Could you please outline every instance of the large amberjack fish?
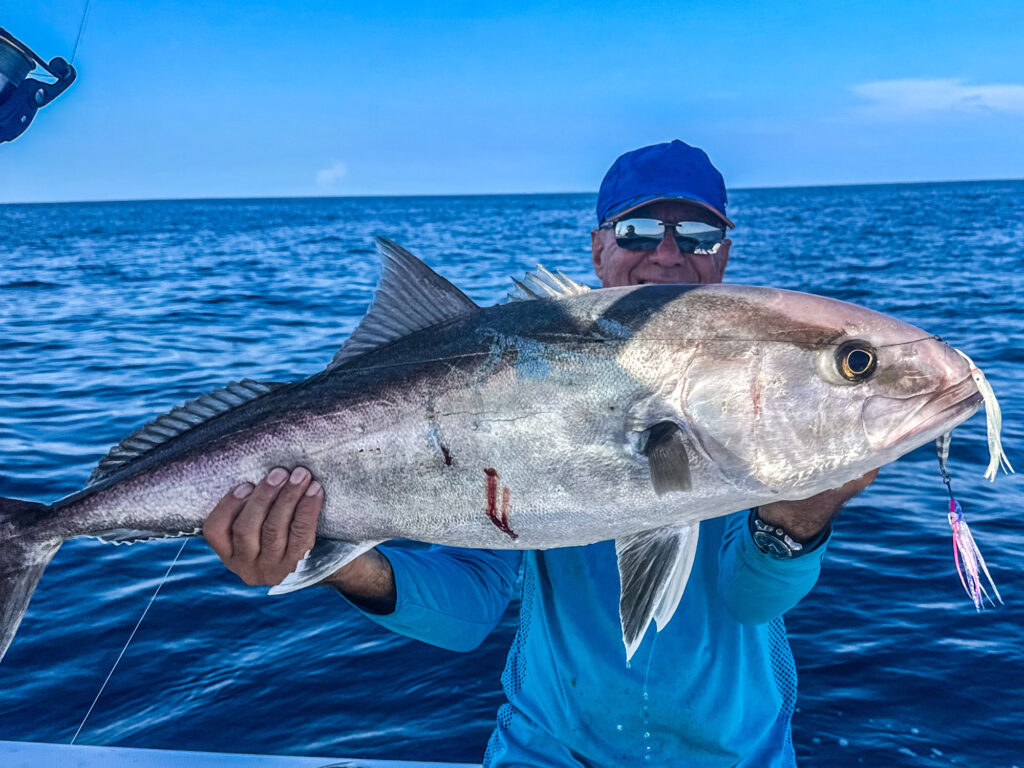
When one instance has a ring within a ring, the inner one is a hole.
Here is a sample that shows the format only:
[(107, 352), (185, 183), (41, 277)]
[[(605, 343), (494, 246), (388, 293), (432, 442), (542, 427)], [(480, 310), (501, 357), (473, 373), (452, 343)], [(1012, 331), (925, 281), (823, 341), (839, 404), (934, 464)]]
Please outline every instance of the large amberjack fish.
[(615, 539), (621, 580), (620, 612), (627, 659), (653, 620), (662, 629), (678, 606), (694, 557), (700, 520), (783, 499), (800, 499), (843, 484), (939, 436), (974, 414), (983, 400), (962, 355), (932, 335), (878, 312), (828, 298), (769, 288), (732, 285), (649, 285), (593, 290), (542, 270), (517, 285), (516, 301), (483, 309), (403, 248), (382, 239), (383, 272), (371, 309), (325, 371), (291, 384), (240, 381), (174, 409), (132, 434), (101, 460), (85, 488), (50, 505), (4, 498), (0, 503), (0, 654), (7, 649), (43, 570), (65, 540), (81, 535), (117, 542), (199, 534), (206, 515), (232, 484), (259, 481), (272, 467), (306, 465), (327, 491), (315, 548), (273, 593), (310, 586), (379, 542), (399, 538), (474, 548), (547, 549)]

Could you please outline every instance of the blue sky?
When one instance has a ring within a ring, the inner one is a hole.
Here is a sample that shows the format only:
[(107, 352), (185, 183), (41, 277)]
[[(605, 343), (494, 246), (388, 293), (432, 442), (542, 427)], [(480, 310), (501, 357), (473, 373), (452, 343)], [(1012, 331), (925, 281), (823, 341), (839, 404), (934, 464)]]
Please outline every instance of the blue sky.
[[(621, 151), (676, 137), (706, 148), (731, 187), (1024, 177), (1024, 4), (1017, 2), (711, 2), (465, 3), (228, 2), (93, 0), (78, 56), (79, 80), (15, 142), (0, 146), (0, 202), (191, 197), (594, 191), (608, 165)], [(71, 54), (84, 0), (9, 1), (0, 10), (0, 23), (45, 57)]]

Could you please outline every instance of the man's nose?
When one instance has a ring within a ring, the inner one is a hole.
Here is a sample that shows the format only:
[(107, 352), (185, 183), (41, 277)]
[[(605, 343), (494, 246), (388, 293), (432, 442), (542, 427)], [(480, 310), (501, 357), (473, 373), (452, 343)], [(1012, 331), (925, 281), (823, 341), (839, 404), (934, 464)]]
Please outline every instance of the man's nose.
[(674, 266), (678, 265), (684, 261), (684, 257), (677, 244), (674, 231), (672, 227), (666, 227), (663, 237), (661, 241), (650, 257), (653, 262), (661, 266)]

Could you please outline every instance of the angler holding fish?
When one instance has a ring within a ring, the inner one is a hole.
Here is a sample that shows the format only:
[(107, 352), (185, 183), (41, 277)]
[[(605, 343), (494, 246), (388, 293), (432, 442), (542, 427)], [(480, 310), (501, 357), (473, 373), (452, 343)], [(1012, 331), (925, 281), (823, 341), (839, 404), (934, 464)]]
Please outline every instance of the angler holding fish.
[[(381, 625), (455, 651), (473, 648), (493, 627), (510, 600), (519, 567), (524, 571), (520, 629), (503, 678), (507, 699), (484, 761), (488, 765), (616, 765), (647, 758), (660, 764), (792, 766), (791, 722), (796, 676), (780, 616), (813, 588), (837, 509), (874, 479), (876, 468), (946, 433), (976, 412), (982, 402), (972, 365), (941, 340), (886, 315), (831, 299), (774, 289), (720, 284), (730, 253), (724, 181), (701, 150), (673, 141), (628, 153), (615, 162), (601, 187), (592, 250), (601, 291), (540, 270), (519, 284), (509, 304), (483, 308), (398, 245), (382, 240), (382, 279), (370, 311), (325, 371), (292, 384), (241, 381), (175, 409), (125, 439), (101, 461), (86, 488), (51, 505), (0, 499), (0, 654), (9, 646), (38, 578), (64, 539), (86, 534), (115, 542), (204, 533), (223, 560), (249, 583), (270, 583), (278, 593), (321, 583), (333, 585)], [(399, 537), (444, 545), (420, 552), (378, 545)]]
[[(807, 594), (816, 582), (836, 511), (876, 477), (875, 467), (898, 455), (880, 450), (894, 424), (917, 425), (919, 443), (942, 407), (957, 424), (977, 408), (977, 391), (963, 383), (969, 372), (946, 346), (894, 321), (882, 346), (867, 330), (876, 320), (841, 318), (840, 304), (793, 306), (791, 317), (771, 316), (748, 304), (729, 309), (699, 301), (676, 332), (703, 350), (668, 360), (668, 390), (686, 402), (683, 424), (694, 425), (719, 407), (714, 434), (679, 431), (674, 420), (659, 422), (636, 448), (649, 459), (650, 478), (677, 513), (708, 485), (744, 485), (751, 471), (784, 499), (783, 489), (801, 470), (827, 489), (801, 500), (769, 503), (733, 514), (582, 547), (529, 552), (474, 550), (438, 546), (425, 553), (386, 547), (371, 550), (325, 579), (381, 626), (442, 647), (469, 651), (494, 627), (514, 593), (517, 569), (525, 565), (519, 636), (510, 651), (503, 681), (506, 697), (484, 764), (603, 765), (636, 762), (639, 756), (664, 764), (785, 766), (794, 762), (790, 730), (797, 678), (781, 615)], [(677, 141), (628, 153), (615, 162), (602, 184), (592, 245), (595, 271), (606, 288), (662, 283), (720, 284), (730, 253), (724, 182), (703, 152)], [(279, 469), (255, 488), (246, 484), (221, 501), (207, 523), (207, 537), (226, 563), (250, 584), (277, 584), (294, 569), (295, 560), (279, 553), (308, 550), (323, 496), (307, 471)], [(592, 484), (564, 497), (566, 507), (595, 512), (611, 497), (608, 528), (631, 517), (624, 490), (601, 482), (607, 458), (587, 446), (586, 423), (599, 410), (624, 413), (637, 406), (626, 395), (579, 417), (577, 441), (554, 446), (550, 479), (540, 466), (521, 485), (541, 484), (547, 494), (562, 494), (574, 475)], [(469, 463), (478, 474), (477, 515), (485, 527), (489, 518), (499, 538), (525, 535), (518, 483), (508, 483), (496, 518), (498, 470), (489, 475)], [(928, 385), (908, 394), (928, 411), (904, 415), (905, 402), (855, 391), (876, 372), (900, 390), (899, 377), (923, 362), (900, 358), (911, 350), (927, 358)], [(813, 367), (836, 366), (822, 376), (865, 409), (864, 425), (875, 431), (873, 447), (858, 469), (830, 470), (862, 425), (848, 405), (821, 392)], [(430, 428), (440, 466), (466, 462), (450, 433)], [(560, 296), (578, 291), (567, 281), (542, 276), (517, 292)], [(801, 356), (789, 343), (826, 341), (824, 357)], [(544, 415), (522, 450), (550, 441)], [(613, 444), (663, 415), (644, 414), (648, 421), (615, 432)], [(717, 478), (696, 478), (702, 460), (719, 466)], [(870, 339), (879, 347), (843, 346), (842, 327), (850, 338)], [(728, 350), (738, 329), (757, 343)], [(661, 631), (657, 648), (645, 628), (653, 616)], [(638, 664), (623, 665), (622, 638)], [(565, 395), (554, 392), (550, 404), (568, 409)], [(711, 501), (700, 501), (700, 517), (711, 514)], [(644, 332), (627, 322), (622, 333)], [(520, 336), (517, 355), (528, 354)], [(832, 444), (816, 443), (826, 431)], [(597, 377), (584, 386), (601, 388)], [(582, 454), (576, 469), (569, 457)]]

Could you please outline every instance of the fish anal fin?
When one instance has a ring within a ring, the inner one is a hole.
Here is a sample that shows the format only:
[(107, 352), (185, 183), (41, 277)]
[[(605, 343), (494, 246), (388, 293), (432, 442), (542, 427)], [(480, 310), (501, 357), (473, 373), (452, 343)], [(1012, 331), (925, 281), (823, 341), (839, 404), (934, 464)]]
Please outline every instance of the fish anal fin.
[(299, 562), (295, 570), (278, 585), (271, 588), (268, 593), (272, 595), (289, 593), (319, 583), (343, 566), (381, 542), (377, 541), (352, 542), (323, 538), (318, 538), (314, 546), (303, 560)]
[(104, 531), (98, 534), (94, 538), (105, 543), (116, 545), (130, 545), (138, 542), (162, 539), (198, 536), (202, 531), (202, 527), (197, 527), (190, 530), (173, 532), (123, 528)]
[(357, 327), (335, 356), (328, 368), (334, 368), (373, 350), (424, 329), (441, 324), (479, 309), (475, 303), (453, 284), (435, 272), (416, 256), (387, 238), (378, 238), (376, 245), (382, 260), (382, 271), (371, 306)]
[(649, 429), (643, 452), (648, 457), (652, 483), (655, 491), (659, 495), (675, 491), (689, 491), (692, 487), (689, 460), (685, 445), (685, 437), (683, 431), (674, 422), (660, 422)]
[(655, 622), (659, 631), (667, 625), (679, 604), (691, 571), (698, 540), (699, 523), (660, 528), (617, 539), (615, 543), (620, 577), (620, 617), (627, 662), (634, 654), (651, 622)]

